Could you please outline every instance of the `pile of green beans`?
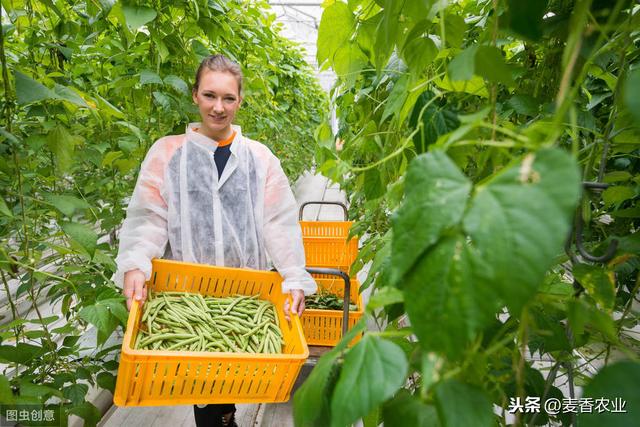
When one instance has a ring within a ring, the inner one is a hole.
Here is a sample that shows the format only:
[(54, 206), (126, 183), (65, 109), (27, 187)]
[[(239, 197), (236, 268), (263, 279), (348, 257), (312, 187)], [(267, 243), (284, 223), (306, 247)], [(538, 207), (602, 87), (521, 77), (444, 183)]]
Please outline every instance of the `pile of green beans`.
[(232, 297), (218, 298), (195, 293), (175, 292), (161, 292), (150, 295), (144, 305), (139, 331), (134, 345), (134, 349), (153, 350), (204, 351), (246, 353), (280, 353), (284, 342), (274, 305), (269, 301), (257, 299), (258, 295), (252, 296), (237, 295)]
[[(343, 310), (344, 300), (336, 295), (326, 291), (322, 291), (312, 295), (305, 296), (305, 305), (307, 309), (334, 310)], [(357, 305), (353, 303), (349, 305), (349, 311), (355, 311), (358, 309)]]

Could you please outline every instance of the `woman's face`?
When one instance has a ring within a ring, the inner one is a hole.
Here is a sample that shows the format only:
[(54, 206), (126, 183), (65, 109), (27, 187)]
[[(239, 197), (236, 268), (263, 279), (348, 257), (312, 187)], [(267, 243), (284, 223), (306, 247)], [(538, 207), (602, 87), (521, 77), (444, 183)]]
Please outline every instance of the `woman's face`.
[(198, 105), (201, 117), (202, 127), (201, 132), (211, 138), (218, 140), (226, 138), (229, 136), (232, 123), (236, 113), (240, 106), (242, 99), (239, 93), (239, 85), (237, 80), (231, 73), (208, 70), (204, 70), (201, 75), (198, 90), (192, 94), (194, 102)]

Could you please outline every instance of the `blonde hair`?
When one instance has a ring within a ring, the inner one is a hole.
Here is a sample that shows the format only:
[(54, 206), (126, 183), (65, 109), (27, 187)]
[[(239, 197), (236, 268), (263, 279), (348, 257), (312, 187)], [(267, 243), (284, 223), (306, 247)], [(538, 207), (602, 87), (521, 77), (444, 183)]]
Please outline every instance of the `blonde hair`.
[(200, 82), (200, 78), (205, 69), (221, 72), (227, 72), (233, 75), (236, 79), (238, 83), (238, 93), (241, 94), (242, 90), (243, 74), (240, 65), (236, 62), (229, 59), (225, 56), (221, 54), (214, 54), (216, 55), (211, 55), (203, 59), (199, 66), (195, 76), (195, 81), (193, 87), (193, 92), (197, 92)]

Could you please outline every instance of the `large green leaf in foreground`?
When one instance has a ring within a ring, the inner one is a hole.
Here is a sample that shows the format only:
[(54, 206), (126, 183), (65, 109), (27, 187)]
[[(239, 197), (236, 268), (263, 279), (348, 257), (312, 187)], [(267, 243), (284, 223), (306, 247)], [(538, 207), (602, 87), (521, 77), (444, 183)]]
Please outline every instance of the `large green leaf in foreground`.
[[(469, 185), (466, 179), (448, 179), (446, 188), (437, 184), (447, 177), (459, 177), (461, 173), (443, 153), (418, 156), (410, 167), (410, 171), (423, 161), (427, 167), (420, 167), (411, 180), (407, 179), (407, 197), (394, 222), (394, 239), (393, 254), (396, 271), (402, 278), (397, 284), (405, 291), (405, 305), (415, 332), (424, 348), (445, 353), (452, 357), (461, 354), (466, 343), (492, 319), (504, 304), (515, 314), (532, 297), (556, 255), (560, 252), (569, 228), (571, 214), (576, 204), (581, 188), (576, 163), (569, 155), (558, 149), (545, 149), (528, 155), (487, 182), (477, 187), (469, 203), (463, 195), (467, 194)], [(434, 203), (427, 195), (436, 196), (432, 187), (440, 188), (454, 203)], [(421, 202), (417, 211), (416, 200)], [(437, 327), (446, 324), (448, 329)], [(419, 260), (411, 267), (417, 256)]]
[(478, 248), (483, 261), (493, 268), (493, 284), (499, 291), (510, 310), (517, 313), (535, 292), (548, 268), (552, 265), (554, 257), (560, 253), (570, 227), (572, 213), (580, 193), (580, 178), (577, 165), (570, 155), (559, 149), (545, 149), (528, 155), (485, 184), (476, 188), (476, 194), (464, 219), (464, 227), (470, 236), (473, 244)]
[(407, 173), (405, 187), (406, 198), (393, 220), (392, 261), (392, 281), (396, 282), (407, 273), (424, 252), (436, 242), (443, 231), (459, 222), (462, 217), (469, 195), (471, 184), (450, 158), (442, 152), (437, 151), (418, 156), (411, 163)]
[(367, 414), (395, 393), (405, 382), (408, 366), (404, 352), (399, 346), (390, 341), (367, 334), (345, 356), (343, 368), (335, 388), (331, 404), (332, 420), (332, 426), (338, 426), (349, 425)]
[(592, 413), (580, 413), (578, 419), (580, 427), (598, 427), (602, 426), (617, 427), (637, 425), (640, 418), (640, 362), (624, 361), (604, 367), (591, 381), (584, 389), (583, 399), (590, 398), (594, 406)]

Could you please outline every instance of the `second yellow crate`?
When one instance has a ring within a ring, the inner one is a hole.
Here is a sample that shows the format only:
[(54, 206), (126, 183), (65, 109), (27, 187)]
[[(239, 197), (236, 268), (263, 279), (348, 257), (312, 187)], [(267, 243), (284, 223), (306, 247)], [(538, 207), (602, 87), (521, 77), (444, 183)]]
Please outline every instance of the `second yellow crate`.
[[(343, 314), (343, 310), (334, 310), (306, 309), (301, 318), (302, 327), (308, 345), (331, 346), (335, 346), (340, 340), (342, 336)], [(353, 327), (360, 319), (364, 312), (364, 308), (361, 296), (358, 294), (359, 284), (357, 280), (352, 280), (350, 302), (357, 304), (357, 310), (350, 311), (348, 317), (348, 328)], [(340, 279), (323, 279), (315, 278), (318, 285), (318, 292), (327, 291), (342, 297), (344, 292), (344, 282)]]
[(302, 230), (303, 242), (305, 253), (306, 265), (312, 267), (319, 267), (338, 268), (348, 273), (351, 266), (358, 254), (358, 241), (357, 237), (347, 240), (349, 230), (353, 223), (350, 221), (300, 221), (300, 225)]

